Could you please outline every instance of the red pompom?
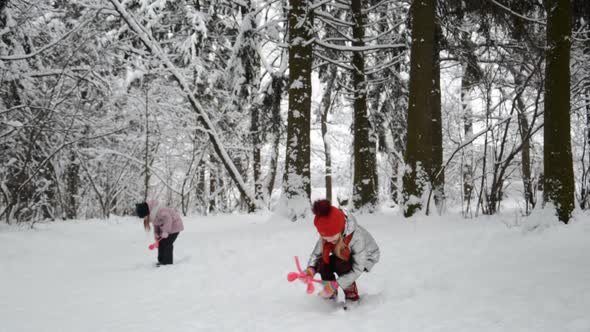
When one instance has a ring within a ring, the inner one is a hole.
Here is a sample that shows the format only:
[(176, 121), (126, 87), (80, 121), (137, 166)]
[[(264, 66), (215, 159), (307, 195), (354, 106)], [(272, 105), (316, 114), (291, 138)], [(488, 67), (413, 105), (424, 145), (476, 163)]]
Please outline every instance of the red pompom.
[(328, 200), (322, 199), (324, 200), (317, 200), (313, 203), (312, 212), (317, 216), (326, 216), (330, 214), (331, 208), (331, 202)]

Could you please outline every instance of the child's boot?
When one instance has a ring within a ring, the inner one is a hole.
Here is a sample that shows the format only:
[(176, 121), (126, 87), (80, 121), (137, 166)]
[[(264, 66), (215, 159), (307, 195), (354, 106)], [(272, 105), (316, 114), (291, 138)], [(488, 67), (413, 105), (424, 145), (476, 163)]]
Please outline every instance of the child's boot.
[(354, 283), (344, 290), (345, 296), (346, 301), (359, 301), (360, 298), (358, 294), (358, 290), (356, 284), (356, 282), (354, 282)]

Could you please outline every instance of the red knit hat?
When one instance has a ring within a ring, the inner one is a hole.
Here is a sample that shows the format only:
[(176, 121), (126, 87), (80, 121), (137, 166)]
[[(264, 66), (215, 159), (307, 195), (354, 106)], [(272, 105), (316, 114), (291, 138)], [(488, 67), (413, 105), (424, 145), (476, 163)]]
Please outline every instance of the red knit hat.
[(337, 234), (343, 231), (345, 226), (345, 215), (341, 210), (331, 205), (330, 201), (326, 200), (318, 200), (314, 202), (312, 210), (315, 215), (314, 224), (321, 236), (329, 237)]

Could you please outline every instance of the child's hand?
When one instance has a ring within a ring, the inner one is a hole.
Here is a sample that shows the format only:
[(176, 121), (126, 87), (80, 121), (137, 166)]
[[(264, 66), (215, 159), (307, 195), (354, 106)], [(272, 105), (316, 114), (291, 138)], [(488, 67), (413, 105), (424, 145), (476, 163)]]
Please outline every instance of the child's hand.
[(312, 279), (316, 272), (315, 268), (311, 266), (299, 274), (298, 278), (301, 282), (306, 284)]
[(324, 288), (322, 288), (324, 289), (317, 294), (320, 296), (326, 298), (328, 298), (335, 294), (336, 291), (338, 287), (338, 285), (336, 281), (323, 281), (322, 283)]

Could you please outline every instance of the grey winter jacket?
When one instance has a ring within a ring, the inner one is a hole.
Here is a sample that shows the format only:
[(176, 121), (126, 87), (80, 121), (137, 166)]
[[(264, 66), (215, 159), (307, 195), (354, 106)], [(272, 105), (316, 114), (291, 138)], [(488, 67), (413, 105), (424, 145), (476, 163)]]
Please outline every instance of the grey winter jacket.
[[(346, 216), (344, 235), (345, 237), (355, 232), (349, 244), (351, 254), (352, 266), (352, 270), (341, 276), (336, 280), (339, 286), (343, 289), (348, 288), (365, 270), (369, 272), (379, 260), (380, 256), (380, 251), (376, 242), (370, 233), (356, 222), (356, 218), (351, 214), (343, 210)], [(323, 242), (320, 236), (317, 242), (308, 262), (308, 266), (312, 266), (317, 269), (323, 254)]]

